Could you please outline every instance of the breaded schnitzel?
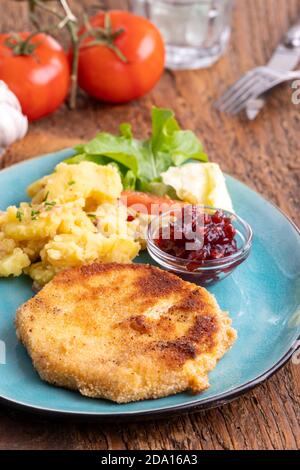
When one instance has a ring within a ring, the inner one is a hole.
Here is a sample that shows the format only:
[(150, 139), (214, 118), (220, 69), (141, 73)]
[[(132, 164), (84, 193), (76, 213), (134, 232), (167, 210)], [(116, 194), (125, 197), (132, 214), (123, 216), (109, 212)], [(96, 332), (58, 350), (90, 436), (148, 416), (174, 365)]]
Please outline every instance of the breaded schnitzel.
[(212, 295), (205, 289), (184, 281), (172, 274), (149, 265), (112, 263), (108, 264), (94, 264), (61, 272), (35, 296), (18, 309), (16, 323), (18, 336), (27, 349), (41, 378), (55, 385), (78, 390), (85, 396), (108, 399), (121, 403), (165, 396), (187, 390), (197, 394), (209, 386), (207, 373), (214, 368), (219, 360), (235, 341), (236, 333), (227, 314), (221, 311)]

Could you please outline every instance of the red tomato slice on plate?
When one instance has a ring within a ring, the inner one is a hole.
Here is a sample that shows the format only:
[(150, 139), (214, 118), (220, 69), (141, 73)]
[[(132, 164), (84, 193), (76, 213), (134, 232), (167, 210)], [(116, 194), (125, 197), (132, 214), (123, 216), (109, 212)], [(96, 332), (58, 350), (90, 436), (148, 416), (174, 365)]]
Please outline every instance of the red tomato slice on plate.
[(157, 215), (168, 211), (173, 208), (182, 207), (185, 203), (181, 201), (177, 200), (173, 200), (167, 197), (163, 197), (148, 193), (127, 190), (122, 192), (121, 201), (124, 205), (133, 209), (138, 212), (148, 214)]

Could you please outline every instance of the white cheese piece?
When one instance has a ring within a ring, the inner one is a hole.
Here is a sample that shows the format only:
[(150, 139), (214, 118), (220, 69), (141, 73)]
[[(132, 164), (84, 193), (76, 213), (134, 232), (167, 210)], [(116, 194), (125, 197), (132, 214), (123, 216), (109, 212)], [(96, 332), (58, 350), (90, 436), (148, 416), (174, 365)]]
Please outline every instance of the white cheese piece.
[(232, 202), (226, 186), (225, 178), (218, 164), (214, 163), (189, 163), (180, 167), (171, 167), (161, 175), (164, 183), (174, 188), (179, 199), (192, 204), (206, 205), (227, 210), (233, 212)]

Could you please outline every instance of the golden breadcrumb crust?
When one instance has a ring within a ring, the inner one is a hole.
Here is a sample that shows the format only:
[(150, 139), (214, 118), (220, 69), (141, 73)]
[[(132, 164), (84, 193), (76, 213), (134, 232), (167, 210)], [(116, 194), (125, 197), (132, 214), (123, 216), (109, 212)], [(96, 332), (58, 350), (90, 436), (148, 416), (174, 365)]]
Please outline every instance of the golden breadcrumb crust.
[(232, 345), (236, 338), (236, 333), (227, 314), (221, 311), (212, 295), (205, 289), (184, 281), (172, 274), (149, 265), (112, 263), (108, 264), (94, 264), (61, 272), (35, 296), (17, 310), (16, 325), (18, 336), (27, 349), (41, 378), (55, 385), (78, 390), (85, 396), (108, 399), (120, 403), (166, 396), (187, 390), (197, 394), (209, 386), (207, 374), (216, 366), (217, 362)]

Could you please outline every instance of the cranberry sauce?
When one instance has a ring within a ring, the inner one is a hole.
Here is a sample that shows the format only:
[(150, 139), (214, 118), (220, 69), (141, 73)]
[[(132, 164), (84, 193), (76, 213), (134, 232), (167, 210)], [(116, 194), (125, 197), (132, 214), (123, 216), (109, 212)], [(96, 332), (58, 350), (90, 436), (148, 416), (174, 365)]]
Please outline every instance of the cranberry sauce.
[(185, 206), (177, 216), (170, 220), (167, 232), (165, 227), (160, 229), (157, 237), (155, 243), (161, 250), (171, 255), (191, 261), (187, 267), (191, 272), (208, 260), (214, 260), (230, 256), (238, 251), (236, 239), (235, 238), (236, 232), (231, 219), (220, 210), (210, 214), (206, 213), (200, 208), (196, 206)]

